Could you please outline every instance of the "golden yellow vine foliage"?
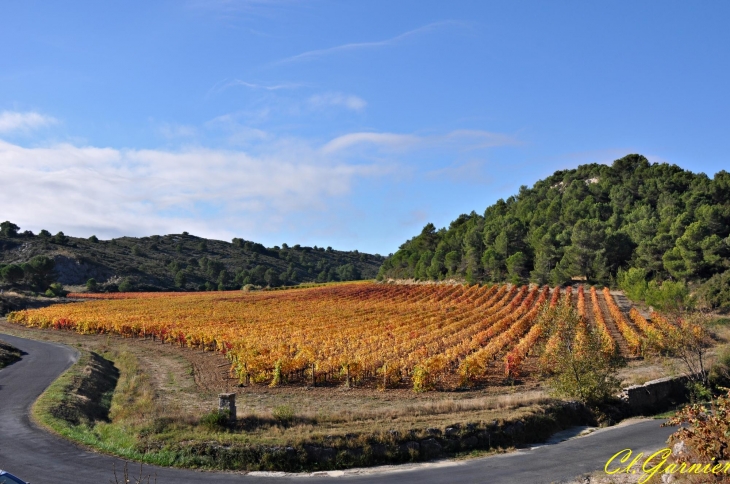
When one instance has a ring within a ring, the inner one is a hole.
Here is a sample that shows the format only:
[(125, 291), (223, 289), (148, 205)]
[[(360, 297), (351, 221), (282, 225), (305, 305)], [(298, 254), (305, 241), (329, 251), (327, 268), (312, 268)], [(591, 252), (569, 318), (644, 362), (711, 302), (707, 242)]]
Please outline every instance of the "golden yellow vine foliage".
[[(517, 374), (524, 359), (536, 348), (544, 329), (535, 324), (542, 307), (557, 304), (563, 294), (567, 303), (574, 304), (570, 289), (505, 285), (399, 285), (359, 282), (283, 291), (180, 293), (127, 293), (112, 295), (94, 295), (86, 301), (12, 313), (8, 320), (27, 326), (71, 330), (84, 334), (111, 333), (222, 353), (230, 360), (232, 374), (245, 383), (277, 384), (297, 381), (314, 384), (333, 380), (356, 384), (364, 380), (375, 381), (381, 388), (410, 382), (417, 389), (430, 389), (451, 382), (479, 379), (491, 368), (504, 364), (507, 376)], [(578, 296), (579, 303), (583, 298), (581, 289)]]

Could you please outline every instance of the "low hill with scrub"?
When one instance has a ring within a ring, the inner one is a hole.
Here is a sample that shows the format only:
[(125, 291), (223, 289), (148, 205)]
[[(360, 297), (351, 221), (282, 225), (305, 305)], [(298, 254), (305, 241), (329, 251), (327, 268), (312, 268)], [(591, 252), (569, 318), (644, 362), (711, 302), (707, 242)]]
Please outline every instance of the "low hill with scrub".
[(64, 285), (87, 285), (91, 291), (215, 290), (238, 289), (246, 285), (275, 287), (310, 282), (344, 281), (374, 278), (383, 259), (380, 255), (374, 255), (352, 251), (338, 251), (328, 247), (306, 247), (298, 245), (266, 248), (262, 244), (235, 238), (230, 242), (201, 238), (186, 233), (136, 238), (131, 236), (103, 241), (94, 236), (87, 238), (68, 237), (62, 231), (53, 236), (45, 230), (36, 235), (29, 231), (21, 232), (18, 226), (10, 222), (3, 222), (0, 226), (0, 288), (16, 288), (61, 294), (62, 290), (58, 283)]

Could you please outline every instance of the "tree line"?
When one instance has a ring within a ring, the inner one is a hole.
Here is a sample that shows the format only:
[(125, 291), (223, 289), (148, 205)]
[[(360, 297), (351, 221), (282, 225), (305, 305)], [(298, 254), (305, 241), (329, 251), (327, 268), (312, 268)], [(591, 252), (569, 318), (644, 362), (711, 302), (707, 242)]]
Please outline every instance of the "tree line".
[[(599, 284), (618, 284), (620, 280), (642, 281), (660, 288), (666, 280), (697, 291), (711, 307), (730, 307), (730, 271), (730, 173), (723, 170), (712, 178), (665, 163), (650, 163), (644, 156), (633, 154), (617, 160), (611, 165), (591, 164), (557, 172), (529, 188), (523, 185), (516, 196), (498, 200), (481, 215), (474, 212), (461, 215), (446, 228), (438, 230), (429, 222), (417, 236), (404, 243), (381, 267), (378, 278), (412, 278), (423, 280), (463, 279), (469, 282), (529, 282), (560, 285), (577, 279)], [(625, 274), (633, 269), (630, 278)]]

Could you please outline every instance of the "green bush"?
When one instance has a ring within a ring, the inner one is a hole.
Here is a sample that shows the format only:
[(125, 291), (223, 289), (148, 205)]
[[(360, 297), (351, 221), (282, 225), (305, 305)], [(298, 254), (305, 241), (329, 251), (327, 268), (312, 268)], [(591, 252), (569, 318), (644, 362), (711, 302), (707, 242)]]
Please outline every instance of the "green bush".
[(226, 412), (219, 412), (214, 410), (210, 412), (203, 415), (200, 420), (200, 425), (210, 431), (219, 431), (223, 430), (228, 427), (229, 418), (229, 414)]
[(21, 280), (24, 276), (24, 272), (22, 267), (16, 264), (11, 264), (3, 267), (0, 271), (0, 277), (7, 282), (12, 284), (17, 282)]
[(644, 301), (648, 287), (647, 280), (647, 272), (643, 269), (631, 268), (626, 271), (620, 269), (617, 274), (617, 281), (618, 285), (625, 293), (629, 298), (635, 301)]
[(86, 283), (87, 290), (90, 292), (94, 292), (98, 290), (98, 285), (97, 281), (93, 278), (90, 278)]
[(691, 403), (698, 403), (707, 402), (711, 400), (713, 395), (710, 389), (706, 386), (699, 382), (688, 382), (687, 387)]
[(709, 380), (710, 385), (715, 388), (724, 387), (730, 387), (730, 347), (726, 347), (721, 351), (720, 351), (710, 371)]
[(274, 419), (278, 421), (283, 423), (287, 423), (291, 422), (294, 418), (294, 411), (292, 407), (288, 405), (282, 405), (274, 408), (272, 412)]
[(0, 235), (7, 237), (15, 237), (20, 229), (17, 225), (8, 221), (0, 223)]
[(626, 294), (631, 299), (635, 301), (643, 301), (657, 309), (665, 311), (682, 310), (693, 306), (693, 302), (686, 284), (680, 281), (665, 281), (661, 283), (654, 281), (647, 282), (647, 272), (643, 269), (631, 268), (626, 271), (620, 269), (617, 275), (617, 281), (618, 285)]
[(69, 241), (69, 237), (68, 237), (61, 231), (60, 231), (53, 237), (52, 242), (61, 245), (66, 245)]
[(664, 311), (669, 311), (684, 310), (693, 307), (693, 301), (690, 296), (689, 291), (685, 283), (680, 281), (665, 281), (659, 285), (655, 280), (648, 283), (646, 297), (645, 299), (647, 304)]
[(61, 283), (55, 282), (56, 283), (52, 283), (46, 293), (47, 297), (49, 294), (48, 295), (49, 290), (51, 294), (51, 297), (65, 297), (68, 293), (68, 291), (64, 290), (63, 286)]
[(712, 309), (718, 309), (724, 312), (730, 311), (730, 270), (717, 274), (712, 277), (699, 288), (698, 293), (700, 301), (702, 305)]
[(124, 279), (119, 285), (118, 288), (119, 292), (130, 292), (134, 290), (134, 286), (131, 280), (127, 278), (128, 279)]

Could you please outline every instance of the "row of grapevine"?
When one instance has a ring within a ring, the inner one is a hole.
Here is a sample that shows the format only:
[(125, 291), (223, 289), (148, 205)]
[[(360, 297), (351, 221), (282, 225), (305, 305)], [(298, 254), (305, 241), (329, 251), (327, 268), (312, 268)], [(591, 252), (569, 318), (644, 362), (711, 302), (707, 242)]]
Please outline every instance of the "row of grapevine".
[(617, 351), (617, 346), (615, 341), (611, 335), (602, 311), (601, 311), (598, 299), (597, 292), (595, 287), (591, 287), (590, 291), (591, 295), (591, 299), (595, 321), (601, 335), (602, 349), (604, 353), (614, 355)]
[(661, 347), (663, 346), (664, 335), (661, 330), (652, 324), (642, 315), (639, 312), (636, 308), (631, 308), (629, 315), (630, 318), (634, 323), (644, 334), (648, 338), (652, 340)]
[(639, 335), (635, 330), (628, 322), (612, 296), (608, 288), (604, 287), (603, 292), (606, 303), (610, 313), (620, 332), (627, 342), (631, 353), (634, 356), (638, 356), (641, 351), (641, 340)]

